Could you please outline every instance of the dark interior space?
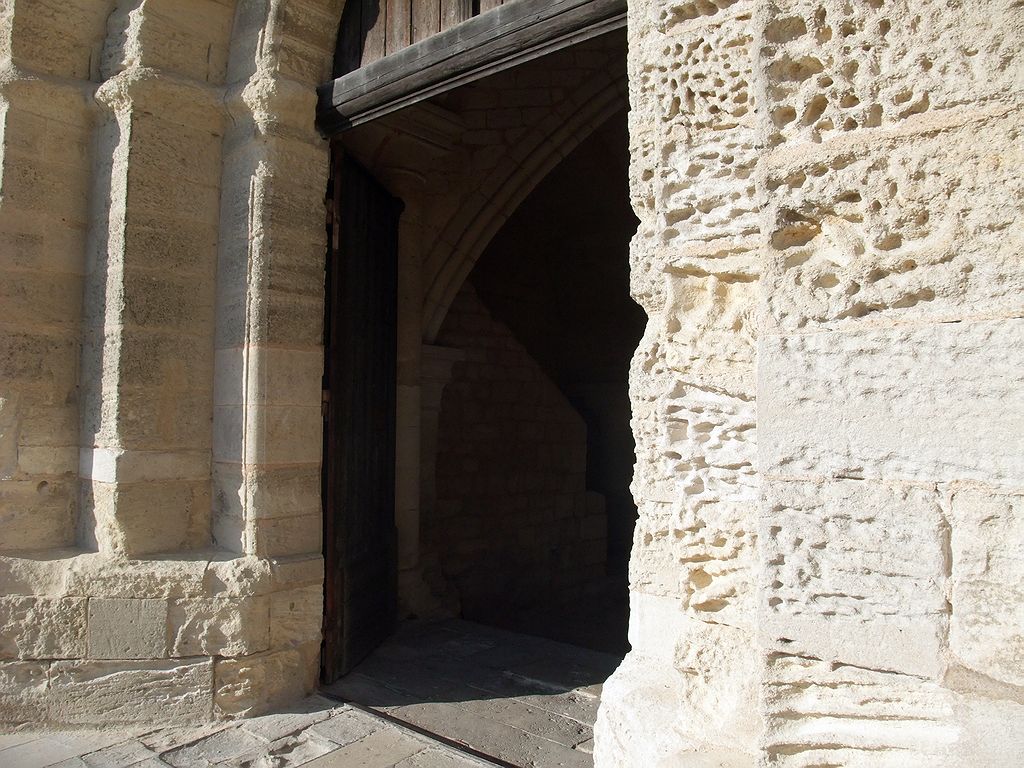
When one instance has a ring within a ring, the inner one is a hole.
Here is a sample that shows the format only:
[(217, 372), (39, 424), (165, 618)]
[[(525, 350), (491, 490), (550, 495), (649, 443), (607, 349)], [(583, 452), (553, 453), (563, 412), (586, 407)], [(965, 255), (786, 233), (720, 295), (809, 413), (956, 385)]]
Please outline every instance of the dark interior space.
[(634, 461), (627, 379), (630, 359), (644, 330), (645, 315), (629, 296), (628, 244), (638, 224), (628, 200), (628, 144), (624, 109), (595, 130), (532, 191), (489, 244), (453, 305), (436, 343), (463, 350), (466, 357), (456, 364), (442, 401), (436, 471), (437, 497), (433, 520), (424, 520), (424, 542), (436, 557), (435, 582), (456, 593), (462, 618), (619, 654), (626, 650), (628, 560), (637, 512), (629, 490)]

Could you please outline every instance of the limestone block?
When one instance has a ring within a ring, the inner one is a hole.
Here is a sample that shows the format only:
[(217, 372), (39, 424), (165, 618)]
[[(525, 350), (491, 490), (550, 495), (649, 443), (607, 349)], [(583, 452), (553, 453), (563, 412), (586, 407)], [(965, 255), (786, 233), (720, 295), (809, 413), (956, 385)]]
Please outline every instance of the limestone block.
[(0, 601), (0, 658), (45, 659), (80, 658), (86, 654), (86, 599), (79, 598), (2, 597)]
[[(251, 547), (251, 538), (247, 532), (246, 525), (238, 490), (234, 488), (226, 488), (214, 486), (214, 507), (212, 511), (211, 530), (213, 544), (220, 549), (228, 552), (240, 554), (247, 552)], [(216, 473), (215, 484), (224, 481), (224, 473)], [(224, 464), (218, 462), (214, 467), (221, 468)]]
[(313, 515), (282, 518), (255, 520), (253, 526), (253, 531), (256, 554), (267, 557), (278, 557), (296, 555), (306, 555), (322, 551), (322, 516), (318, 513)]
[(770, 156), (766, 180), (767, 195), (764, 216), (772, 245), (765, 269), (766, 328), (786, 331), (877, 324), (894, 321), (951, 320), (974, 316), (1019, 315), (1024, 311), (1023, 236), (1015, 226), (1024, 204), (1024, 140), (1019, 111), (998, 105), (964, 119), (931, 126), (928, 133), (905, 135), (889, 131), (865, 140), (838, 141), (813, 150), (777, 151)]
[[(295, 254), (287, 252), (287, 248), (292, 241), (299, 245), (309, 242), (311, 232), (322, 231), (323, 226), (322, 191), (310, 189), (307, 185), (308, 179), (300, 172), (305, 169), (310, 172), (314, 171), (304, 163), (295, 168), (296, 173), (262, 174), (260, 180), (262, 184), (259, 197), (255, 202), (259, 216), (256, 226), (260, 235), (268, 235), (270, 242), (278, 241), (285, 250), (282, 254), (284, 261), (298, 269), (302, 266), (295, 261)], [(301, 270), (312, 279), (314, 268), (311, 264)], [(265, 266), (273, 270), (275, 259), (271, 256)], [(323, 172), (319, 171), (312, 179), (322, 178)], [(285, 171), (284, 162), (278, 170)], [(314, 290), (315, 286), (311, 283), (309, 289)]]
[(103, 40), (106, 18), (109, 11), (106, 5), (84, 0), (65, 2), (58, 0), (43, 0), (11, 12), (9, 54), (16, 65), (51, 74), (87, 80), (91, 74), (90, 60), (95, 56)]
[(202, 481), (183, 481), (151, 480), (146, 482), (126, 483), (109, 483), (94, 481), (86, 488), (85, 505), (95, 521), (95, 536), (101, 551), (109, 554), (116, 553), (135, 558), (144, 554), (198, 548), (209, 544), (210, 483)]
[(934, 489), (864, 481), (786, 482), (765, 480), (758, 537), (762, 567), (758, 579), (763, 586), (759, 625), (763, 643), (789, 653), (933, 678), (941, 674), (947, 608), (944, 591), (946, 572), (945, 542), (949, 533)]
[(46, 722), (46, 700), (50, 662), (0, 661), (0, 723)]
[(187, 222), (197, 221), (202, 227), (216, 223), (216, 214), (219, 208), (219, 189), (216, 185), (195, 183), (179, 178), (174, 185), (167, 185), (165, 177), (151, 171), (150, 174), (130, 175), (126, 193), (135, 214), (146, 217), (150, 212), (160, 214), (169, 210), (174, 212), (183, 220), (181, 224), (187, 226)]
[(594, 756), (596, 765), (640, 765), (661, 768), (684, 765), (679, 754), (687, 750), (675, 729), (676, 716), (681, 710), (679, 692), (683, 674), (652, 665), (648, 661), (632, 653), (627, 655), (622, 664), (602, 686), (602, 700), (594, 730), (595, 740)]
[(322, 348), (302, 349), (261, 348), (252, 346), (244, 349), (234, 348), (219, 350), (215, 357), (215, 393), (214, 400), (217, 405), (238, 405), (244, 402), (281, 405), (308, 405), (320, 403), (324, 360)]
[(142, 661), (54, 661), (50, 670), (50, 721), (69, 724), (105, 722), (112, 723), (202, 722), (211, 718), (211, 692), (213, 684), (213, 663), (209, 660), (191, 662), (149, 659)]
[(296, 588), (275, 592), (270, 597), (270, 630), (271, 646), (276, 650), (318, 642), (321, 636), (323, 618), (323, 588), (321, 583), (309, 586)]
[[(219, 83), (224, 78), (228, 53), (228, 42), (233, 14), (232, 4), (210, 0), (182, 0), (173, 4), (147, 6), (141, 14), (141, 21), (126, 22), (136, 29), (121, 53), (122, 60), (117, 66), (124, 66), (130, 62), (171, 72), (203, 82)], [(108, 68), (115, 66), (113, 62), (106, 62)]]
[[(210, 342), (199, 335), (132, 327), (119, 330), (115, 339), (110, 340), (116, 344), (121, 369), (118, 374), (127, 387), (145, 389), (154, 401), (188, 392), (201, 392), (208, 388), (213, 376), (213, 360), (208, 348)], [(142, 294), (146, 294), (146, 285), (131, 285)], [(156, 293), (163, 293), (161, 287)]]
[(204, 577), (209, 557), (201, 553), (178, 553), (171, 555), (150, 557), (144, 560), (132, 560), (95, 553), (85, 554), (67, 560), (53, 560), (48, 563), (50, 569), (57, 569), (66, 574), (66, 590), (68, 594), (87, 596), (94, 598), (129, 598), (152, 599), (204, 596)]
[(5, 195), (5, 203), (10, 206), (11, 213), (16, 210), (23, 213), (48, 214), (55, 217), (64, 214), (72, 226), (84, 227), (87, 220), (87, 208), (83, 200), (77, 196), (69, 200), (64, 195), (71, 193), (85, 194), (88, 187), (85, 176), (79, 171), (71, 171), (67, 186), (62, 186), (60, 172), (61, 166), (57, 163), (46, 163), (38, 158), (24, 159), (12, 154), (6, 165), (2, 185)]
[(659, 449), (665, 474), (673, 479), (678, 494), (686, 493), (691, 499), (750, 501), (756, 499), (756, 416), (753, 400), (742, 395), (733, 395), (718, 389), (693, 386), (683, 380), (676, 380), (658, 403), (659, 429)]
[[(117, 399), (108, 400), (106, 422), (100, 431), (98, 444), (105, 446), (120, 445), (130, 450), (166, 451), (170, 446), (179, 446), (186, 450), (210, 449), (211, 436), (212, 389), (197, 391), (183, 388), (183, 377), (188, 375), (180, 359), (173, 361), (165, 359), (159, 363), (153, 362), (152, 368), (163, 370), (167, 378), (154, 388), (143, 385), (124, 388)], [(120, 443), (115, 441), (114, 434), (120, 438)], [(96, 409), (90, 402), (86, 407)], [(198, 369), (201, 358), (196, 360)]]
[(11, 271), (0, 271), (3, 278), (0, 288), (0, 320), (7, 324), (22, 324), (28, 316), (33, 319), (33, 323), (57, 329), (62, 327), (69, 330), (73, 327), (71, 320), (81, 315), (82, 284), (80, 275), (66, 273)]
[(1018, 764), (1024, 752), (1024, 704), (1019, 699), (965, 695), (953, 699), (954, 721), (959, 728), (959, 738), (948, 760), (949, 766), (966, 765), (989, 766), (993, 768)]
[[(187, 334), (212, 333), (213, 323), (213, 290), (204, 290), (196, 285), (196, 275), (154, 275), (148, 266), (123, 268), (123, 278), (129, 287), (124, 294), (123, 318), (127, 324), (148, 329), (166, 329)], [(207, 368), (210, 364), (200, 358), (196, 360), (202, 368)], [(212, 254), (209, 274), (200, 276), (199, 279), (209, 279), (212, 274)]]
[(167, 618), (169, 631), (169, 655), (173, 657), (205, 656), (242, 656), (267, 650), (270, 642), (270, 600), (266, 595), (234, 598), (210, 598), (175, 600), (171, 602)]
[(214, 702), (215, 714), (219, 717), (253, 716), (267, 710), (275, 704), (300, 697), (313, 689), (318, 671), (318, 643), (304, 647), (264, 653), (236, 659), (218, 659), (215, 663), (215, 689)]
[[(73, 473), (79, 458), (79, 450), (77, 446), (36, 445), (22, 445), (18, 451), (18, 470), (26, 475), (44, 476), (51, 475), (63, 475)], [(60, 436), (55, 435), (53, 440), (71, 440), (70, 436)]]
[(687, 619), (670, 600), (645, 597), (635, 592), (631, 595), (630, 637), (633, 650), (602, 688), (602, 701), (595, 730), (595, 760), (597, 764), (655, 766), (659, 768), (720, 765), (732, 768), (753, 765), (748, 746), (760, 727), (753, 682), (758, 662), (751, 634), (744, 630)]
[[(682, 129), (666, 138), (661, 151), (663, 158), (655, 191), (659, 213), (656, 224), (661, 244), (675, 248), (701, 245), (713, 255), (721, 251), (720, 238), (739, 239), (758, 234), (760, 227), (754, 171), (760, 156), (752, 128), (737, 128), (717, 133), (694, 146), (686, 139), (687, 131)], [(722, 156), (730, 159), (729, 165), (721, 162)]]
[(764, 73), (764, 102), (771, 119), (768, 143), (803, 141), (820, 142), (860, 129), (898, 124), (915, 116), (994, 98), (1012, 98), (1024, 92), (1024, 69), (1020, 65), (1019, 35), (1024, 27), (1024, 13), (1017, 4), (1003, 0), (988, 0), (952, 6), (941, 0), (897, 0), (885, 3), (852, 4), (834, 0), (778, 0), (763, 5), (759, 70)]
[(0, 549), (5, 551), (34, 550), (71, 545), (74, 538), (75, 489), (72, 483), (59, 482), (49, 478), (45, 480), (0, 480), (0, 522), (3, 532), (0, 542)]
[(952, 697), (937, 684), (911, 676), (835, 664), (808, 658), (780, 655), (769, 658), (762, 691), (766, 728), (763, 745), (768, 764), (789, 767), (828, 764), (844, 765), (852, 768), (905, 765), (957, 765), (943, 760), (957, 740), (958, 728), (952, 717)]
[(5, 596), (16, 596), (57, 597), (76, 593), (66, 587), (69, 580), (69, 571), (73, 566), (77, 550), (63, 549), (53, 549), (29, 556), (27, 552), (10, 556), (0, 555), (0, 580)]
[(96, 480), (109, 483), (127, 483), (145, 481), (181, 480), (188, 478), (205, 480), (210, 470), (209, 453), (204, 451), (149, 451), (96, 448), (81, 450), (79, 454), (79, 476), (84, 479)]
[(759, 350), (759, 420), (761, 468), (768, 473), (926, 480), (970, 479), (1020, 487), (1024, 482), (1024, 459), (1016, 448), (1024, 425), (1024, 392), (1018, 375), (1024, 362), (1024, 321), (1008, 320), (904, 327), (762, 339)]
[[(91, 127), (87, 115), (86, 94), (82, 88), (71, 82), (24, 79), (5, 82), (2, 92), (8, 107), (4, 117), (4, 138), (5, 158), (19, 162), (42, 163), (53, 172), (58, 162), (69, 175), (72, 184), (86, 186), (89, 182), (84, 178), (77, 178), (88, 174), (91, 158)], [(82, 201), (66, 201), (70, 208), (78, 210)]]
[(167, 657), (168, 637), (168, 601), (160, 599), (91, 598), (89, 602), (88, 619), (88, 656), (94, 659), (161, 659)]
[[(171, 124), (193, 129), (204, 127), (212, 133), (222, 133), (225, 116), (221, 90), (197, 81), (167, 76), (153, 69), (135, 66), (108, 75), (95, 91), (96, 102), (104, 111), (107, 118), (116, 118), (124, 128), (134, 119), (152, 120), (151, 125), (166, 125), (166, 130), (172, 130)], [(113, 176), (116, 180), (125, 169), (128, 156), (119, 152), (114, 155)], [(131, 139), (130, 130), (117, 137), (120, 128), (114, 131), (115, 139), (125, 147)], [(114, 188), (123, 190), (123, 179)], [(116, 53), (115, 46), (107, 49)]]
[[(322, 338), (323, 314), (323, 281), (321, 280), (318, 288), (310, 284), (308, 295), (295, 295), (292, 291), (282, 290), (267, 293), (265, 304), (265, 324), (253, 338), (260, 343), (283, 343), (294, 344), (308, 347), (319, 343)], [(306, 250), (309, 259), (317, 258), (324, 250), (323, 245), (318, 244)]]
[(759, 258), (737, 247), (736, 251), (724, 251), (714, 258), (697, 255), (681, 254), (667, 261), (666, 300), (659, 324), (664, 336), (664, 357), (666, 366), (698, 386), (712, 387), (752, 398), (755, 392), (754, 362), (756, 343), (756, 316)]
[(279, 589), (307, 585), (322, 585), (324, 578), (324, 559), (319, 553), (314, 555), (276, 558), (271, 561), (272, 576), (274, 585)]
[(209, 561), (204, 578), (204, 588), (206, 596), (215, 597), (247, 597), (265, 594), (271, 590), (274, 581), (271, 563), (263, 559), (252, 557), (237, 557), (226, 559), (222, 557)]
[(1019, 546), (1024, 536), (1024, 495), (1004, 494), (972, 489), (954, 491), (952, 502), (952, 549), (950, 650), (963, 664), (1004, 683), (1024, 687), (1024, 557)]
[(7, 385), (35, 386), (61, 392), (71, 391), (77, 381), (77, 364), (74, 353), (75, 343), (73, 339), (49, 333), (42, 329), (24, 328), (8, 330), (0, 341), (0, 377)]
[[(257, 463), (302, 463), (319, 464), (323, 438), (317, 437), (323, 430), (320, 403), (314, 406), (304, 405), (276, 405), (218, 406), (215, 410), (215, 418), (218, 428), (214, 435), (214, 456), (218, 461)], [(242, 434), (259, 435), (259, 440), (243, 441)], [(243, 445), (246, 453), (242, 455)]]
[(218, 230), (216, 225), (190, 221), (187, 226), (174, 217), (174, 211), (147, 212), (145, 216), (133, 216), (125, 223), (123, 233), (125, 252), (143, 255), (149, 263), (158, 264), (169, 273), (201, 275), (207, 275), (211, 265), (211, 255), (217, 246)]

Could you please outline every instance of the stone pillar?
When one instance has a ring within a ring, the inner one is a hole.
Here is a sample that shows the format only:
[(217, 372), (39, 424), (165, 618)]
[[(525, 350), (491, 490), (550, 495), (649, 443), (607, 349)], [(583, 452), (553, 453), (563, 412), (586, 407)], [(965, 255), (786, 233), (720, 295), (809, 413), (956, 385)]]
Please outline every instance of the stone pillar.
[(324, 198), (329, 167), (328, 144), (315, 130), (315, 86), (328, 78), (340, 11), (338, 0), (307, 4), (278, 0), (244, 5), (236, 16), (225, 98), (231, 120), (224, 143), (217, 271), (213, 463), (214, 491), (212, 528), (215, 544), (247, 561), (270, 564), (273, 574), (269, 599), (269, 646), (265, 652), (242, 658), (218, 658), (214, 671), (215, 713), (220, 716), (249, 715), (312, 690), (318, 677), (323, 601), (321, 486), (324, 272), (326, 249)]
[(430, 513), (436, 500), (436, 480), (435, 476), (441, 408), (444, 390), (451, 379), (453, 366), (465, 358), (465, 352), (459, 349), (428, 344), (424, 344), (421, 373), (421, 415), (421, 445), (422, 467), (421, 499), (420, 504), (422, 517), (433, 517)]
[(110, 3), (81, 1), (60, 4), (60, 11), (47, 12), (41, 4), (6, 4), (0, 12), (0, 44), (5, 60), (0, 95), (3, 170), (0, 176), (0, 467), (1, 551), (33, 550), (73, 545), (78, 502), (79, 385), (80, 329), (90, 184), (92, 115), (90, 105), (98, 51), (102, 42)]
[[(0, 304), (0, 323), (14, 323), (13, 308), (26, 310), (3, 363), (0, 403), (0, 548), (0, 580), (0, 723), (192, 722), (254, 713), (309, 692), (315, 683), (321, 623), (323, 574), (319, 543), (319, 392), (324, 240), (322, 200), (327, 147), (313, 131), (314, 86), (326, 77), (340, 8), (331, 1), (312, 7), (282, 2), (234, 4), (205, 0), (126, 0), (111, 14), (112, 3), (8, 2), (0, 12), (0, 38), (11, 57), (0, 92), (4, 121), (0, 269), (18, 278), (0, 283), (13, 293)], [(216, 547), (210, 547), (210, 455), (238, 439), (251, 483), (230, 487), (247, 515), (235, 542), (219, 524)], [(215, 345), (230, 348), (238, 337), (244, 354), (217, 358), (218, 403), (241, 404), (250, 418), (231, 422), (211, 440)], [(74, 543), (69, 471), (80, 430), (84, 501), (79, 550), (37, 550)], [(215, 271), (230, 260), (242, 243), (239, 271), (222, 270), (215, 303)], [(233, 393), (233, 360), (245, 360), (245, 387)], [(285, 441), (301, 440), (295, 475), (277, 471), (297, 456)], [(76, 319), (85, 312), (84, 350), (79, 354)], [(301, 431), (304, 409), (315, 410), (316, 427)], [(225, 104), (231, 109), (231, 133), (224, 133)], [(299, 509), (300, 525), (279, 526)]]
[(324, 269), (326, 254), (324, 198), (328, 171), (327, 143), (314, 130), (315, 86), (326, 75), (334, 34), (329, 10), (274, 3), (267, 18), (257, 13), (239, 14), (229, 68), (227, 100), (232, 122), (225, 139), (222, 206), (217, 275), (216, 381), (214, 420), (214, 541), (232, 552), (269, 557), (322, 555), (320, 468), (323, 427), (321, 411)]
[[(83, 358), (84, 407), (81, 464), (85, 502), (81, 524), (82, 543), (100, 551), (134, 556), (206, 546), (209, 542), (213, 306), (223, 109), (217, 93), (198, 81), (157, 74), (155, 70), (132, 64), (112, 74), (97, 91), (97, 102), (104, 111), (98, 144), (107, 155), (94, 189), (95, 219), (87, 282)], [(108, 51), (108, 57), (125, 63), (147, 29), (145, 21), (127, 34), (120, 51)], [(174, 64), (142, 58), (145, 64)]]
[(418, 173), (386, 168), (381, 175), (390, 188), (405, 204), (399, 226), (397, 349), (396, 428), (396, 445), (395, 468), (396, 472), (395, 515), (398, 532), (398, 564), (400, 585), (405, 579), (403, 572), (418, 568), (420, 553), (420, 504), (422, 476), (421, 443), (421, 425), (422, 275), (421, 255), (423, 195), (423, 178)]
[(748, 13), (756, 3), (685, 3), (679, 7), (656, 1), (629, 4), (631, 198), (640, 224), (631, 246), (631, 292), (650, 317), (630, 370), (630, 390), (637, 458), (632, 488), (639, 512), (630, 564), (630, 653), (605, 686), (596, 731), (595, 761), (598, 766), (641, 765), (652, 768), (712, 764), (734, 767), (755, 765), (760, 726), (757, 699), (760, 664), (755, 635), (755, 536), (758, 500), (755, 351), (757, 291), (762, 255), (755, 176), (763, 148), (758, 137), (752, 68), (755, 45)]

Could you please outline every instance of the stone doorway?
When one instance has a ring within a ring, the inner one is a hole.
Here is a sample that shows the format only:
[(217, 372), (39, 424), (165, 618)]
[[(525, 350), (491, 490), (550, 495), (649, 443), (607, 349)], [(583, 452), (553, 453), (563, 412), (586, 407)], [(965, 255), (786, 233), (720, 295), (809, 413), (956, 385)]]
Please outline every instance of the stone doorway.
[[(397, 417), (395, 428), (395, 514), (400, 632), (430, 638), (437, 621), (468, 621), (471, 634), (504, 630), (554, 641), (562, 654), (599, 654), (601, 673), (589, 674), (585, 685), (597, 688), (627, 649), (627, 565), (636, 513), (629, 490), (634, 455), (627, 378), (630, 358), (643, 332), (645, 315), (629, 298), (629, 241), (638, 224), (629, 204), (625, 82), (625, 35), (620, 31), (592, 38), (345, 132), (335, 140), (341, 154), (356, 161), (405, 206), (398, 228)], [(389, 657), (391, 642), (366, 662), (376, 670)], [(335, 689), (364, 703), (348, 677)], [(417, 646), (415, 653), (428, 659), (437, 650)], [(342, 611), (327, 603), (328, 622)]]

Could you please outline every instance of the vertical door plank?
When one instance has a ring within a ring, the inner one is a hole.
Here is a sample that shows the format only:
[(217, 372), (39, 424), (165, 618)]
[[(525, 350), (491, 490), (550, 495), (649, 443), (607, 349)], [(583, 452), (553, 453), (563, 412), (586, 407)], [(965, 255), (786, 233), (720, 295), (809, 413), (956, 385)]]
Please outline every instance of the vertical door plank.
[(338, 246), (330, 255), (328, 286), (330, 297), (326, 359), (329, 399), (325, 444), (325, 611), (323, 677), (329, 683), (349, 671), (393, 631), (397, 608), (397, 536), (394, 517), (394, 477), (397, 332), (397, 233), (401, 202), (391, 196), (365, 170), (339, 152), (335, 154), (334, 171), (336, 178), (335, 218)]
[(472, 16), (473, 6), (472, 0), (440, 0), (440, 31), (449, 29), (464, 21)]
[(412, 42), (417, 42), (430, 36), (440, 31), (440, 0), (412, 0)]
[(390, 54), (407, 47), (411, 42), (412, 25), (411, 14), (411, 0), (386, 0), (387, 6), (387, 29), (386, 52)]
[(386, 37), (387, 25), (386, 0), (351, 0), (355, 2), (360, 2), (362, 6), (362, 20), (363, 36), (361, 65), (364, 66), (382, 58), (386, 55)]

